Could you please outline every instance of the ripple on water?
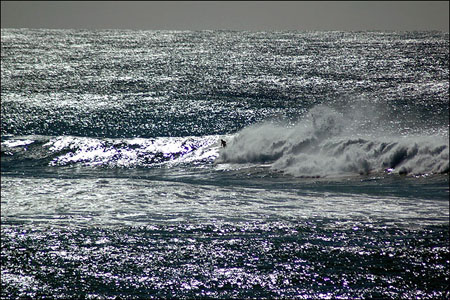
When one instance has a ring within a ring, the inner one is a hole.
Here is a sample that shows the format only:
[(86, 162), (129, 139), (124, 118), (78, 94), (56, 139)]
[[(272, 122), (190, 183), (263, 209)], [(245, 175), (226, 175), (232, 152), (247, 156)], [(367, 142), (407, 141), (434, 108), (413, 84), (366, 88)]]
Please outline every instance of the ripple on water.
[(379, 224), (350, 224), (324, 220), (304, 222), (286, 223), (278, 222), (268, 223), (159, 225), (146, 227), (114, 228), (41, 227), (2, 225), (2, 296), (14, 297), (51, 295), (55, 297), (116, 297), (237, 297), (242, 298), (259, 297), (318, 298), (378, 298), (443, 297), (448, 296), (449, 270), (448, 227), (439, 225), (420, 229), (388, 228)]

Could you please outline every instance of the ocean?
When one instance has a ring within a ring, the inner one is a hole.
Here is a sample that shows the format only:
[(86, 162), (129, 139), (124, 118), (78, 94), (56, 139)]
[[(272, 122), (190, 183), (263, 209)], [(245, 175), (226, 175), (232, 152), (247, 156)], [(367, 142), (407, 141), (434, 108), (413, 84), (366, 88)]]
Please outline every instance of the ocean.
[(441, 32), (327, 31), (168, 31), (1, 29), (1, 298), (82, 298), (91, 299), (190, 298), (389, 299), (449, 299), (450, 274), (449, 221), (449, 34)]

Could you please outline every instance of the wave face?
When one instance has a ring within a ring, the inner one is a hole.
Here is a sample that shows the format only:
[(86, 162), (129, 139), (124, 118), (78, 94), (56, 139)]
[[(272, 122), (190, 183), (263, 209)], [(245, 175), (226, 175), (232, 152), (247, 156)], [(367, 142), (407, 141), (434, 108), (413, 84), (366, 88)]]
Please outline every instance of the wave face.
[(324, 177), (357, 174), (364, 175), (372, 173), (383, 172), (403, 174), (412, 174), (449, 173), (449, 150), (448, 137), (438, 135), (430, 136), (418, 135), (398, 136), (376, 136), (377, 132), (372, 133), (361, 131), (355, 120), (346, 119), (345, 115), (327, 107), (319, 106), (311, 110), (307, 118), (292, 127), (281, 126), (268, 123), (252, 126), (240, 131), (220, 153), (219, 161), (223, 163), (252, 163), (269, 165), (272, 169), (295, 176), (308, 177)]
[(2, 143), (2, 170), (19, 166), (40, 167), (77, 166), (111, 168), (134, 168), (138, 167), (151, 168), (177, 164), (199, 162), (204, 163), (211, 162), (217, 155), (218, 149), (217, 145), (218, 136), (196, 137), (163, 137), (152, 139), (137, 138), (133, 139), (115, 139), (66, 136), (55, 137), (37, 136), (7, 137)]

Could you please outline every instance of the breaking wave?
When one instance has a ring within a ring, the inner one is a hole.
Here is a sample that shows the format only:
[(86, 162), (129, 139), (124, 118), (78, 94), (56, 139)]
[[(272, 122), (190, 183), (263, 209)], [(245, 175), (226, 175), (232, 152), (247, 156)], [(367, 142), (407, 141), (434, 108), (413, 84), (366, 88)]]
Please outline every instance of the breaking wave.
[(123, 167), (127, 168), (142, 167), (156, 167), (168, 164), (174, 164), (198, 162), (212, 162), (218, 155), (218, 136), (194, 137), (162, 137), (151, 139), (138, 138), (130, 139), (113, 139), (67, 136), (52, 137), (42, 136), (7, 137), (2, 143), (2, 168), (22, 166), (66, 166), (77, 165), (95, 167)]
[[(2, 170), (44, 166), (56, 167), (61, 166), (80, 166), (114, 168), (151, 168), (164, 166), (169, 167), (183, 164), (200, 165), (213, 163), (221, 169), (221, 164), (234, 164), (239, 169), (245, 169), (249, 167), (268, 167), (273, 171), (298, 177), (329, 177), (355, 175), (363, 175), (381, 172), (416, 175), (449, 173), (449, 149), (448, 134), (418, 135), (419, 134), (401, 136), (390, 134), (378, 127), (379, 132), (362, 131), (357, 126), (361, 119), (350, 119), (342, 113), (324, 106), (318, 106), (310, 110), (306, 117), (294, 126), (286, 126), (269, 123), (258, 124), (245, 128), (236, 134), (227, 136), (212, 135), (206, 136), (117, 139), (68, 136), (3, 136), (1, 149), (2, 163)], [(220, 147), (220, 138), (227, 139), (227, 147)]]
[(269, 165), (272, 169), (295, 176), (304, 177), (324, 177), (357, 174), (361, 175), (380, 172), (417, 175), (422, 174), (449, 173), (449, 138), (441, 135), (379, 136), (385, 132), (359, 132), (354, 123), (349, 120), (341, 113), (327, 107), (314, 107), (306, 118), (293, 127), (282, 126), (267, 123), (251, 126), (242, 130), (229, 142), (227, 147), (221, 150), (217, 161), (221, 163), (230, 163), (243, 164), (247, 163)]

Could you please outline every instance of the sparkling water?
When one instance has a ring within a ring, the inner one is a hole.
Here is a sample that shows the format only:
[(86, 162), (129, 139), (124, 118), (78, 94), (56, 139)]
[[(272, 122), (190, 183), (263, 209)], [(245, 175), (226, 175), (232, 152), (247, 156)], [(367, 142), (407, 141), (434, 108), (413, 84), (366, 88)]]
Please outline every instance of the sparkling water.
[(340, 32), (161, 31), (1, 29), (1, 272), (2, 298), (33, 297), (148, 298), (448, 298), (449, 274), (449, 34), (440, 32)]

